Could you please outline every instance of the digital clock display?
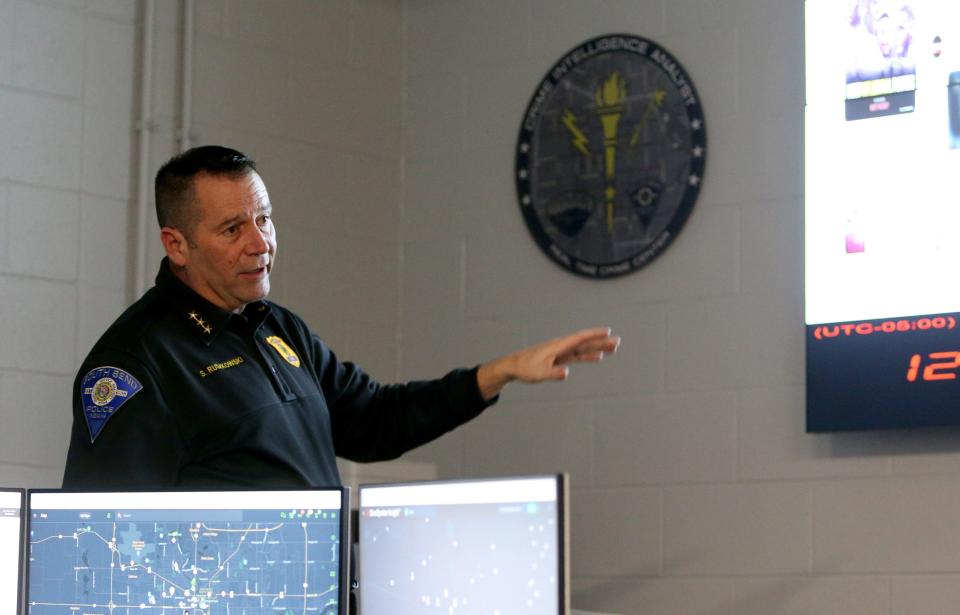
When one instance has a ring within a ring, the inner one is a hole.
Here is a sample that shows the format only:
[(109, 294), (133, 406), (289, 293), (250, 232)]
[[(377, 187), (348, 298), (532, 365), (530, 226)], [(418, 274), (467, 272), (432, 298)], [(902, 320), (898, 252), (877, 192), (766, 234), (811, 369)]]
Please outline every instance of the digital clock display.
[(805, 303), (807, 382), (807, 430), (813, 432), (960, 424), (960, 282), (954, 272), (960, 261), (960, 75), (960, 1), (945, 0), (805, 0)]

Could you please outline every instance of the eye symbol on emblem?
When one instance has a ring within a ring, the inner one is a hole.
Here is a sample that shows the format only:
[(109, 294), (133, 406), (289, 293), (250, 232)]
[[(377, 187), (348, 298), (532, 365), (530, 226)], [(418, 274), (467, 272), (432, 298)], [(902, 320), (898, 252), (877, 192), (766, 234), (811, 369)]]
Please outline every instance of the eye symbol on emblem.
[(658, 181), (651, 181), (642, 185), (634, 191), (631, 197), (635, 212), (644, 230), (648, 228), (653, 215), (656, 213), (663, 190), (663, 186)]

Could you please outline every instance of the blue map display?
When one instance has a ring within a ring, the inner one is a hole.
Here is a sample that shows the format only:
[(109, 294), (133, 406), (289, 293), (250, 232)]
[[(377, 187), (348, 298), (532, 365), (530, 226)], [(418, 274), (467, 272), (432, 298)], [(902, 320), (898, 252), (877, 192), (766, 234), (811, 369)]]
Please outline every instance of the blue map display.
[(332, 614), (339, 613), (340, 539), (340, 511), (299, 511), (256, 511), (225, 515), (223, 511), (155, 511), (137, 511), (132, 514), (98, 511), (92, 515), (71, 511), (33, 512), (30, 527), (27, 612), (32, 615), (68, 614), (73, 615), (243, 615), (266, 614), (279, 615)]

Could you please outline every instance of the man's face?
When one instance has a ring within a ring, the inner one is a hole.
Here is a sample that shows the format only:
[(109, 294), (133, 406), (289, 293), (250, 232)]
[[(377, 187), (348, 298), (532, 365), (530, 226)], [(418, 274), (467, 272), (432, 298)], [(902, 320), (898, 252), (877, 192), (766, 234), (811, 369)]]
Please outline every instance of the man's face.
[(902, 57), (907, 55), (912, 33), (912, 18), (908, 7), (901, 2), (893, 0), (878, 0), (872, 8), (873, 12), (875, 33), (881, 53), (885, 58)]
[(216, 176), (202, 173), (194, 179), (195, 207), (199, 207), (200, 219), (187, 236), (182, 252), (185, 281), (195, 291), (213, 304), (228, 310), (241, 310), (246, 304), (265, 298), (270, 288), (269, 277), (276, 251), (276, 238), (271, 216), (272, 210), (265, 185), (257, 173), (251, 172), (240, 177)]

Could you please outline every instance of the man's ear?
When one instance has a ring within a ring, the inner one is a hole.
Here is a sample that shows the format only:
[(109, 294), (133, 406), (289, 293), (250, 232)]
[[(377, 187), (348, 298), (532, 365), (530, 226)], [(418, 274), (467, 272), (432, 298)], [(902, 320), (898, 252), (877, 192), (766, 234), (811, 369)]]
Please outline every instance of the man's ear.
[(187, 265), (189, 247), (187, 239), (179, 229), (164, 226), (161, 230), (161, 241), (168, 257), (171, 263), (179, 267)]

